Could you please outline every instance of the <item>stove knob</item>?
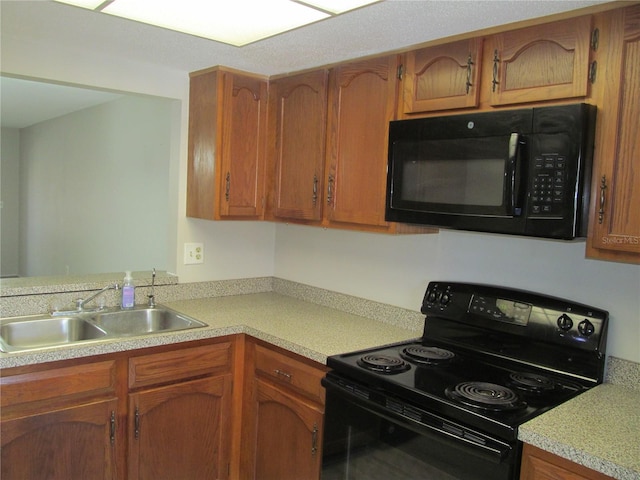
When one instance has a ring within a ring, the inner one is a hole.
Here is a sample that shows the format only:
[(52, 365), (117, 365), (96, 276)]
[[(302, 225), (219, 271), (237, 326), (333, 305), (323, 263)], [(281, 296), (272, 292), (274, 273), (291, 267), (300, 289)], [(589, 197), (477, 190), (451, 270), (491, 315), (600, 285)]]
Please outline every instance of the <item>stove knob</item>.
[(586, 319), (581, 322), (580, 322), (578, 326), (578, 330), (580, 334), (587, 337), (591, 335), (595, 332), (595, 328), (594, 325), (588, 320)]
[(561, 331), (567, 331), (571, 329), (573, 325), (573, 321), (572, 320), (568, 315), (564, 314), (562, 314), (557, 320), (557, 324)]
[(427, 299), (429, 303), (432, 303), (436, 301), (437, 297), (437, 292), (434, 290), (433, 290), (428, 294), (428, 298)]
[(440, 299), (441, 306), (442, 305), (447, 305), (450, 301), (450, 294), (446, 292), (444, 293), (443, 293)]

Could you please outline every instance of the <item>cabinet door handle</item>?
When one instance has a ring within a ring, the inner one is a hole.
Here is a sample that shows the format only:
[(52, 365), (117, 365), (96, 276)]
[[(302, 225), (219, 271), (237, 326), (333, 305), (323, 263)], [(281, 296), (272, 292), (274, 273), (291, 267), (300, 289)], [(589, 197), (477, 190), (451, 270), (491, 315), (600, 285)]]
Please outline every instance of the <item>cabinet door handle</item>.
[(492, 87), (492, 91), (495, 92), (496, 90), (497, 85), (499, 84), (498, 79), (498, 65), (500, 61), (499, 57), (498, 56), (498, 50), (496, 49), (494, 50), (493, 67), (493, 74)]
[(472, 64), (473, 66), (472, 56), (470, 52), (468, 57), (467, 64), (467, 70), (466, 89), (466, 93), (469, 94), (471, 86), (472, 86), (471, 80), (472, 72)]
[(604, 219), (605, 209), (606, 198), (605, 191), (607, 188), (606, 181), (606, 177), (604, 174), (601, 179), (600, 190), (600, 196), (599, 207), (598, 218), (599, 224), (602, 224)]
[(318, 198), (317, 192), (318, 182), (318, 178), (316, 174), (314, 174), (313, 181), (313, 186), (312, 193), (313, 191), (312, 197), (313, 205), (315, 206), (317, 203), (317, 196)]
[(140, 422), (140, 418), (139, 409), (137, 406), (135, 410), (134, 421), (134, 435), (137, 440), (139, 438)]
[(333, 175), (329, 175), (328, 181), (327, 200), (327, 204), (331, 206), (333, 199), (333, 191), (334, 177)]
[(116, 411), (112, 411), (111, 413), (110, 420), (110, 442), (113, 447), (115, 443), (116, 423), (115, 412)]
[(225, 179), (225, 198), (228, 203), (230, 196), (230, 172), (227, 172)]
[(314, 423), (312, 434), (312, 438), (311, 453), (312, 455), (316, 455), (317, 451), (317, 446), (318, 428), (317, 424)]
[(286, 372), (279, 369), (275, 369), (274, 371), (277, 376), (283, 377), (289, 381), (293, 380), (292, 379), (292, 374)]

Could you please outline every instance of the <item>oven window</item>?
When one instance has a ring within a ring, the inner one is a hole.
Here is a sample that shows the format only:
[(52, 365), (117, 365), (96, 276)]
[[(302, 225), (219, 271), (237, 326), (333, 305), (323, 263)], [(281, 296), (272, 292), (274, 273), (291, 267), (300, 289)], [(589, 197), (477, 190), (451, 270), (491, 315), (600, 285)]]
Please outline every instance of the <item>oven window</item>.
[(327, 400), (323, 452), (322, 480), (511, 480), (517, 479), (517, 469), (507, 463), (494, 461), (477, 455), (466, 446), (456, 447), (452, 442), (424, 432), (418, 433), (394, 421), (384, 418), (364, 407), (360, 406), (338, 393), (327, 390)]
[(486, 137), (452, 140), (432, 140), (411, 142), (397, 141), (393, 146), (394, 168), (399, 168), (397, 180), (401, 181), (395, 186), (399, 193), (398, 201), (424, 204), (499, 207), (504, 203), (505, 175), (508, 153), (508, 138), (496, 137)]

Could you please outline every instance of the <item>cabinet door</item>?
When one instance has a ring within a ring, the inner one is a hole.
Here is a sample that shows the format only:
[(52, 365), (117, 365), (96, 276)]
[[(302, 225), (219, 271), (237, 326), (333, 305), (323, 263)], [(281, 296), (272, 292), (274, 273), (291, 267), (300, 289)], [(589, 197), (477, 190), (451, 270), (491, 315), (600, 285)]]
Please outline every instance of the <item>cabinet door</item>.
[(117, 400), (111, 399), (3, 421), (1, 425), (1, 479), (6, 480), (71, 480), (116, 479), (116, 436)]
[(274, 145), (272, 153), (275, 169), (274, 216), (282, 219), (321, 220), (322, 211), (323, 171), (325, 156), (325, 142), (327, 102), (327, 70), (317, 71), (276, 80), (270, 84), (270, 109), (275, 126)]
[(328, 122), (326, 189), (327, 217), (330, 223), (340, 223), (377, 226), (388, 226), (384, 219), (386, 184), (388, 128), (389, 121), (394, 119), (398, 84), (397, 77), (398, 61), (396, 55), (338, 66), (330, 75)]
[(591, 16), (584, 16), (576, 18), (517, 30), (494, 35), (488, 39), (485, 61), (486, 69), (492, 61), (492, 84), (482, 87), (491, 89), (491, 105), (500, 105), (581, 97), (588, 95), (589, 64), (591, 29)]
[(222, 109), (223, 121), (221, 126), (222, 136), (220, 170), (220, 217), (260, 217), (263, 212), (265, 163), (266, 155), (267, 82), (260, 79), (224, 72), (222, 78), (224, 100)]
[(404, 73), (402, 82), (403, 88), (403, 113), (415, 113), (475, 107), (478, 107), (479, 77), (480, 67), (482, 59), (482, 39), (476, 38), (409, 52), (406, 54)]
[(600, 61), (602, 75), (598, 82), (602, 97), (598, 103), (604, 107), (598, 110), (598, 126), (593, 169), (591, 231), (587, 253), (589, 257), (640, 263), (640, 134), (640, 105), (637, 100), (640, 89), (640, 4), (612, 12), (610, 20), (601, 29), (601, 42), (606, 50), (606, 64)]
[(143, 391), (129, 395), (129, 480), (219, 479), (228, 477), (229, 461), (231, 393), (231, 374), (219, 377), (201, 379)]
[(612, 478), (599, 472), (594, 471), (565, 459), (527, 444), (524, 445), (520, 479), (523, 480), (613, 480)]
[(256, 452), (254, 478), (260, 480), (281, 480), (285, 479), (308, 480), (316, 480), (320, 478), (323, 413), (319, 407), (288, 395), (284, 391), (259, 380), (255, 380), (256, 400)]

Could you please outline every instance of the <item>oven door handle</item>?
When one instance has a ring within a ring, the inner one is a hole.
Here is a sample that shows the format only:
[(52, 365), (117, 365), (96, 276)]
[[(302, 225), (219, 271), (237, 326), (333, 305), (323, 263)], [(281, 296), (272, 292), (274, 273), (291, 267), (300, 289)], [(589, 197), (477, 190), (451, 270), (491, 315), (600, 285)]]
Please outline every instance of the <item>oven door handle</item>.
[[(490, 439), (491, 445), (479, 443), (482, 434), (470, 435), (470, 431), (466, 430), (467, 436), (466, 438), (462, 429), (458, 432), (453, 422), (448, 422), (436, 415), (424, 411), (420, 413), (442, 421), (442, 426), (431, 425), (407, 416), (391, 411), (376, 403), (341, 387), (329, 378), (325, 377), (321, 381), (327, 390), (331, 390), (353, 404), (385, 419), (421, 434), (448, 440), (459, 448), (465, 448), (465, 451), (497, 464), (502, 463), (512, 451), (512, 447), (507, 444), (494, 439)], [(418, 408), (410, 407), (416, 413)]]

